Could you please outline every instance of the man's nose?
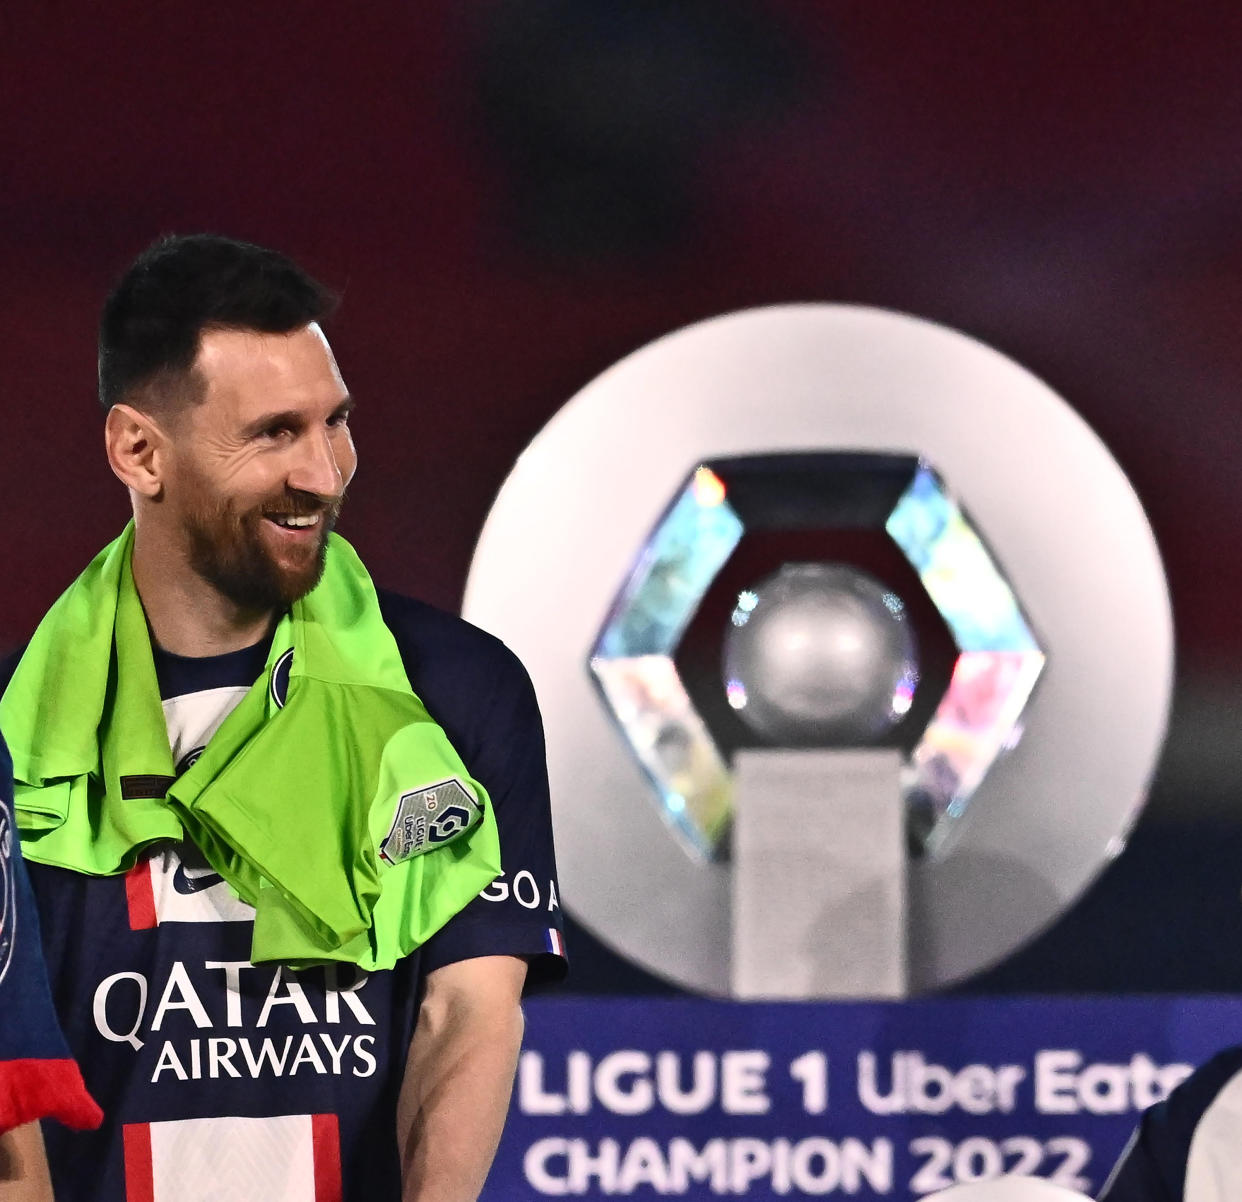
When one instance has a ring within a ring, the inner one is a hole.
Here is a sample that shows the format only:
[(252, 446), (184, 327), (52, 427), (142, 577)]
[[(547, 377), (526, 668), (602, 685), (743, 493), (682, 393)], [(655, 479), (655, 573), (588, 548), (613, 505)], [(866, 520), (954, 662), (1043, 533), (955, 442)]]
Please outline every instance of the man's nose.
[(298, 441), (295, 460), (290, 469), (287, 482), (291, 489), (316, 495), (329, 502), (337, 500), (343, 491), (344, 481), (333, 445), (326, 430), (306, 434)]

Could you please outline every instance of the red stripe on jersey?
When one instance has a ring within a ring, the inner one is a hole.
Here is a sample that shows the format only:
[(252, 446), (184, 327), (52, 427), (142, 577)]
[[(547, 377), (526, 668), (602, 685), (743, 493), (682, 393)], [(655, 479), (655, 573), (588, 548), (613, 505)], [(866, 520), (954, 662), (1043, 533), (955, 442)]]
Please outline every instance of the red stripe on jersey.
[(151, 874), (151, 864), (149, 858), (144, 856), (130, 869), (125, 878), (130, 924), (132, 930), (143, 930), (155, 928), (158, 924), (155, 905), (154, 891)]
[(154, 1202), (154, 1190), (150, 1125), (145, 1123), (123, 1125), (123, 1143), (126, 1185), (126, 1202)]
[(338, 1117), (334, 1114), (317, 1114), (312, 1116), (312, 1146), (314, 1177), (315, 1202), (342, 1202), (342, 1189)]

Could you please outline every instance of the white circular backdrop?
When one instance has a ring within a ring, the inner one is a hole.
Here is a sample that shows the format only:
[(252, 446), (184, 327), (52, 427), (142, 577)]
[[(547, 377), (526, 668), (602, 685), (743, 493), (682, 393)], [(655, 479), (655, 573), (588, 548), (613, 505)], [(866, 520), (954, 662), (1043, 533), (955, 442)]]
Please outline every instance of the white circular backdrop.
[(692, 862), (666, 828), (650, 787), (592, 684), (587, 657), (619, 588), (665, 508), (698, 463), (730, 456), (828, 450), (921, 455), (939, 472), (998, 561), (1049, 658), (1023, 718), (1024, 737), (987, 775), (942, 854), (911, 865), (910, 988), (918, 993), (964, 978), (1005, 956), (1056, 918), (1119, 850), (1143, 797), (1164, 736), (1172, 677), (1172, 624), (1166, 584), (1154, 538), (1134, 491), (1103, 444), (1067, 404), (1021, 366), (973, 339), (928, 321), (871, 308), (820, 304), (763, 308), (719, 317), (666, 336), (629, 356), (587, 385), (556, 414), (520, 457), (488, 516), (475, 553), (465, 596), (464, 616), (504, 639), (529, 667), (543, 708), (562, 894), (567, 910), (617, 952), (688, 988), (727, 996), (730, 976), (729, 865)]

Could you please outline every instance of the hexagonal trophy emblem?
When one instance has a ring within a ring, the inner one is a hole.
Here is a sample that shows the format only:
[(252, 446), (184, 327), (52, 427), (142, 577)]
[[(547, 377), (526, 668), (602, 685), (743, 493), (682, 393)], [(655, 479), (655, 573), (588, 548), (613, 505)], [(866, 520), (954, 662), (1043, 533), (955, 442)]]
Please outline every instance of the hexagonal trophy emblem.
[[(1046, 659), (1002, 570), (932, 467), (908, 456), (813, 455), (768, 457), (762, 464), (744, 458), (698, 466), (645, 542), (612, 606), (590, 656), (590, 667), (627, 746), (649, 777), (667, 822), (693, 854), (717, 859), (723, 852), (731, 810), (731, 775), (726, 755), (693, 703), (677, 670), (676, 649), (699, 604), (747, 530), (817, 524), (882, 528), (904, 555), (951, 634), (957, 655), (932, 717), (904, 762), (901, 785), (910, 809), (931, 825), (916, 837), (932, 848), (941, 843), (1002, 752), (1015, 746), (1021, 734), (1021, 716)], [(919, 675), (912, 651), (896, 654), (875, 701), (887, 714), (858, 714), (855, 738), (867, 742), (868, 728), (908, 713)], [(852, 694), (869, 667), (856, 655), (848, 655), (837, 681), (822, 652), (801, 645), (794, 654), (806, 664), (808, 676), (828, 680), (828, 711)], [(786, 664), (784, 696), (772, 696), (760, 721), (774, 741), (806, 741), (787, 714), (791, 669)], [(730, 620), (733, 628), (755, 630), (781, 600), (749, 589), (740, 594)], [(757, 703), (740, 670), (740, 665), (726, 674), (725, 695), (731, 708), (745, 713)], [(816, 588), (823, 604), (838, 582), (805, 568), (786, 574), (786, 590)], [(778, 635), (758, 642), (750, 670), (761, 677), (781, 654)], [(881, 590), (875, 611), (900, 625), (906, 604), (892, 590)], [(849, 630), (809, 631), (803, 642), (871, 638), (854, 624)], [(725, 482), (737, 473), (747, 481), (736, 503)], [(796, 478), (804, 496), (790, 504), (789, 478)], [(824, 714), (818, 726), (830, 737), (830, 715)], [(772, 477), (770, 488), (756, 487), (760, 473)], [(844, 587), (857, 590), (857, 577), (851, 574)], [(850, 618), (834, 613), (838, 626)]]

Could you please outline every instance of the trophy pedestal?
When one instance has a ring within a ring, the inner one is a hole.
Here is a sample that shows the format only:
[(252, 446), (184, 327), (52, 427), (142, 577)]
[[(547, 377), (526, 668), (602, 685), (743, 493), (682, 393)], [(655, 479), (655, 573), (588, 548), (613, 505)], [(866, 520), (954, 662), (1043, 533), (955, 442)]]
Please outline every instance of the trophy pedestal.
[(744, 751), (735, 755), (732, 848), (732, 990), (741, 999), (898, 999), (907, 996), (906, 914), (907, 910), (907, 858), (904, 808), (899, 785), (900, 755), (895, 749), (825, 751)]

